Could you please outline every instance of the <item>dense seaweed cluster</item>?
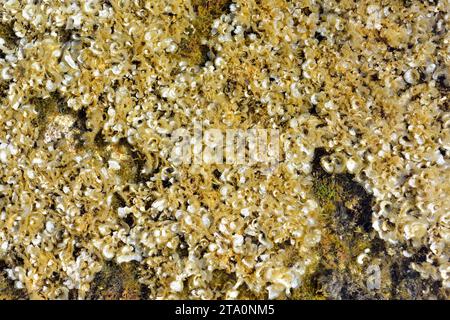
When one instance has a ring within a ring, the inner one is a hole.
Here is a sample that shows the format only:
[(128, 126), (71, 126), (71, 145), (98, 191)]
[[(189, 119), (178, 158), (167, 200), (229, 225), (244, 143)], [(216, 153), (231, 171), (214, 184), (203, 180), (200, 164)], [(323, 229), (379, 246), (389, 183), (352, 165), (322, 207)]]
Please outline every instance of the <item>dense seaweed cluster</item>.
[[(327, 185), (318, 185), (313, 166), (315, 151), (324, 150), (319, 162), (325, 172), (335, 175), (350, 174), (373, 198), (373, 202), (356, 201), (354, 212), (369, 212), (369, 222), (359, 230), (368, 233), (372, 230), (386, 242), (387, 252), (395, 261), (421, 253), (424, 258), (405, 267), (418, 271), (423, 279), (434, 279), (446, 291), (450, 286), (449, 246), (450, 238), (450, 145), (448, 0), (439, 1), (189, 0), (146, 0), (31, 1), (5, 0), (0, 5), (0, 257), (5, 275), (17, 290), (24, 290), (32, 298), (102, 298), (93, 286), (110, 262), (132, 268), (146, 298), (284, 298), (301, 289), (318, 265), (319, 257), (327, 254), (329, 211), (323, 198), (335, 198), (335, 191)], [(198, 123), (205, 129), (276, 129), (280, 131), (281, 162), (247, 164), (187, 164), (171, 162), (172, 133), (181, 127), (192, 133)], [(363, 245), (355, 263), (366, 278), (369, 290), (380, 290), (382, 278), (379, 263)], [(352, 207), (351, 199), (345, 199), (346, 207)]]

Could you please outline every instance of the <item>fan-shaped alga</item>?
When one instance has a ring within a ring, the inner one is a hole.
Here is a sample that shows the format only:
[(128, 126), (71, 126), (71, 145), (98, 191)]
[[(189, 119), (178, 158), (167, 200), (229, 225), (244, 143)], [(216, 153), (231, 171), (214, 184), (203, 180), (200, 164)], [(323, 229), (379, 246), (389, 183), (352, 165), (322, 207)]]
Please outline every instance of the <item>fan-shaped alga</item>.
[[(449, 285), (449, 160), (450, 146), (448, 1), (327, 1), (242, 0), (224, 1), (165, 0), (7, 1), (0, 3), (0, 296), (8, 298), (54, 299), (146, 298), (150, 299), (359, 298), (447, 298)], [(196, 124), (206, 129), (276, 129), (280, 134), (280, 161), (242, 165), (174, 162), (171, 158), (172, 133), (181, 128), (193, 134)]]

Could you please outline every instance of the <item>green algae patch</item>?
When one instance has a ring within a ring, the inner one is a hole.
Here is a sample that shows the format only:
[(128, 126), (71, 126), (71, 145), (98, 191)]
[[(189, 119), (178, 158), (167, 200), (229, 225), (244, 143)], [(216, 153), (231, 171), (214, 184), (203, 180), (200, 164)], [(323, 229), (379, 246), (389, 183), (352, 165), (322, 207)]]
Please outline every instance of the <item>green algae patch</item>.
[[(293, 291), (290, 299), (420, 299), (427, 290), (437, 297), (445, 298), (445, 293), (439, 287), (438, 283), (431, 279), (425, 281), (420, 279), (420, 275), (410, 268), (411, 263), (422, 261), (426, 258), (416, 255), (409, 257), (397, 258), (381, 239), (377, 235), (371, 227), (371, 216), (373, 201), (372, 196), (348, 174), (327, 174), (320, 165), (320, 158), (327, 154), (323, 149), (317, 149), (313, 163), (313, 174), (315, 178), (313, 188), (314, 194), (321, 207), (320, 219), (323, 226), (321, 241), (318, 247), (320, 258), (314, 269), (313, 273), (305, 277), (300, 287)], [(379, 270), (379, 279), (380, 287), (374, 290), (369, 287), (368, 280), (371, 276), (370, 270)]]
[(322, 149), (317, 149), (313, 165), (313, 174), (314, 180), (313, 191), (316, 198), (322, 208), (322, 213), (329, 217), (329, 213), (335, 211), (341, 206), (340, 214), (336, 217), (343, 226), (349, 230), (355, 230), (356, 227), (360, 227), (366, 232), (371, 231), (371, 225), (373, 198), (355, 179), (353, 175), (348, 173), (342, 174), (329, 174), (320, 166), (320, 159), (327, 153)]
[(337, 190), (336, 189), (337, 187), (335, 183), (332, 179), (320, 179), (320, 181), (317, 181), (314, 187), (315, 194), (317, 198), (321, 204), (326, 204), (329, 202), (333, 202), (337, 200), (339, 194)]
[[(314, 194), (321, 208), (320, 220), (323, 227), (321, 241), (318, 247), (320, 259), (315, 268), (315, 272), (307, 277), (299, 288), (294, 291), (292, 299), (320, 299), (333, 298), (335, 288), (328, 287), (331, 277), (345, 276), (339, 281), (346, 282), (348, 287), (355, 288), (354, 292), (366, 292), (364, 280), (365, 276), (364, 271), (356, 261), (358, 256), (366, 249), (371, 248), (373, 234), (369, 230), (371, 207), (372, 202), (371, 197), (358, 183), (353, 180), (351, 175), (345, 174), (328, 174), (320, 165), (320, 158), (327, 153), (322, 149), (317, 149), (315, 155), (313, 166), (314, 183), (313, 188)], [(345, 293), (354, 298), (352, 293)]]

